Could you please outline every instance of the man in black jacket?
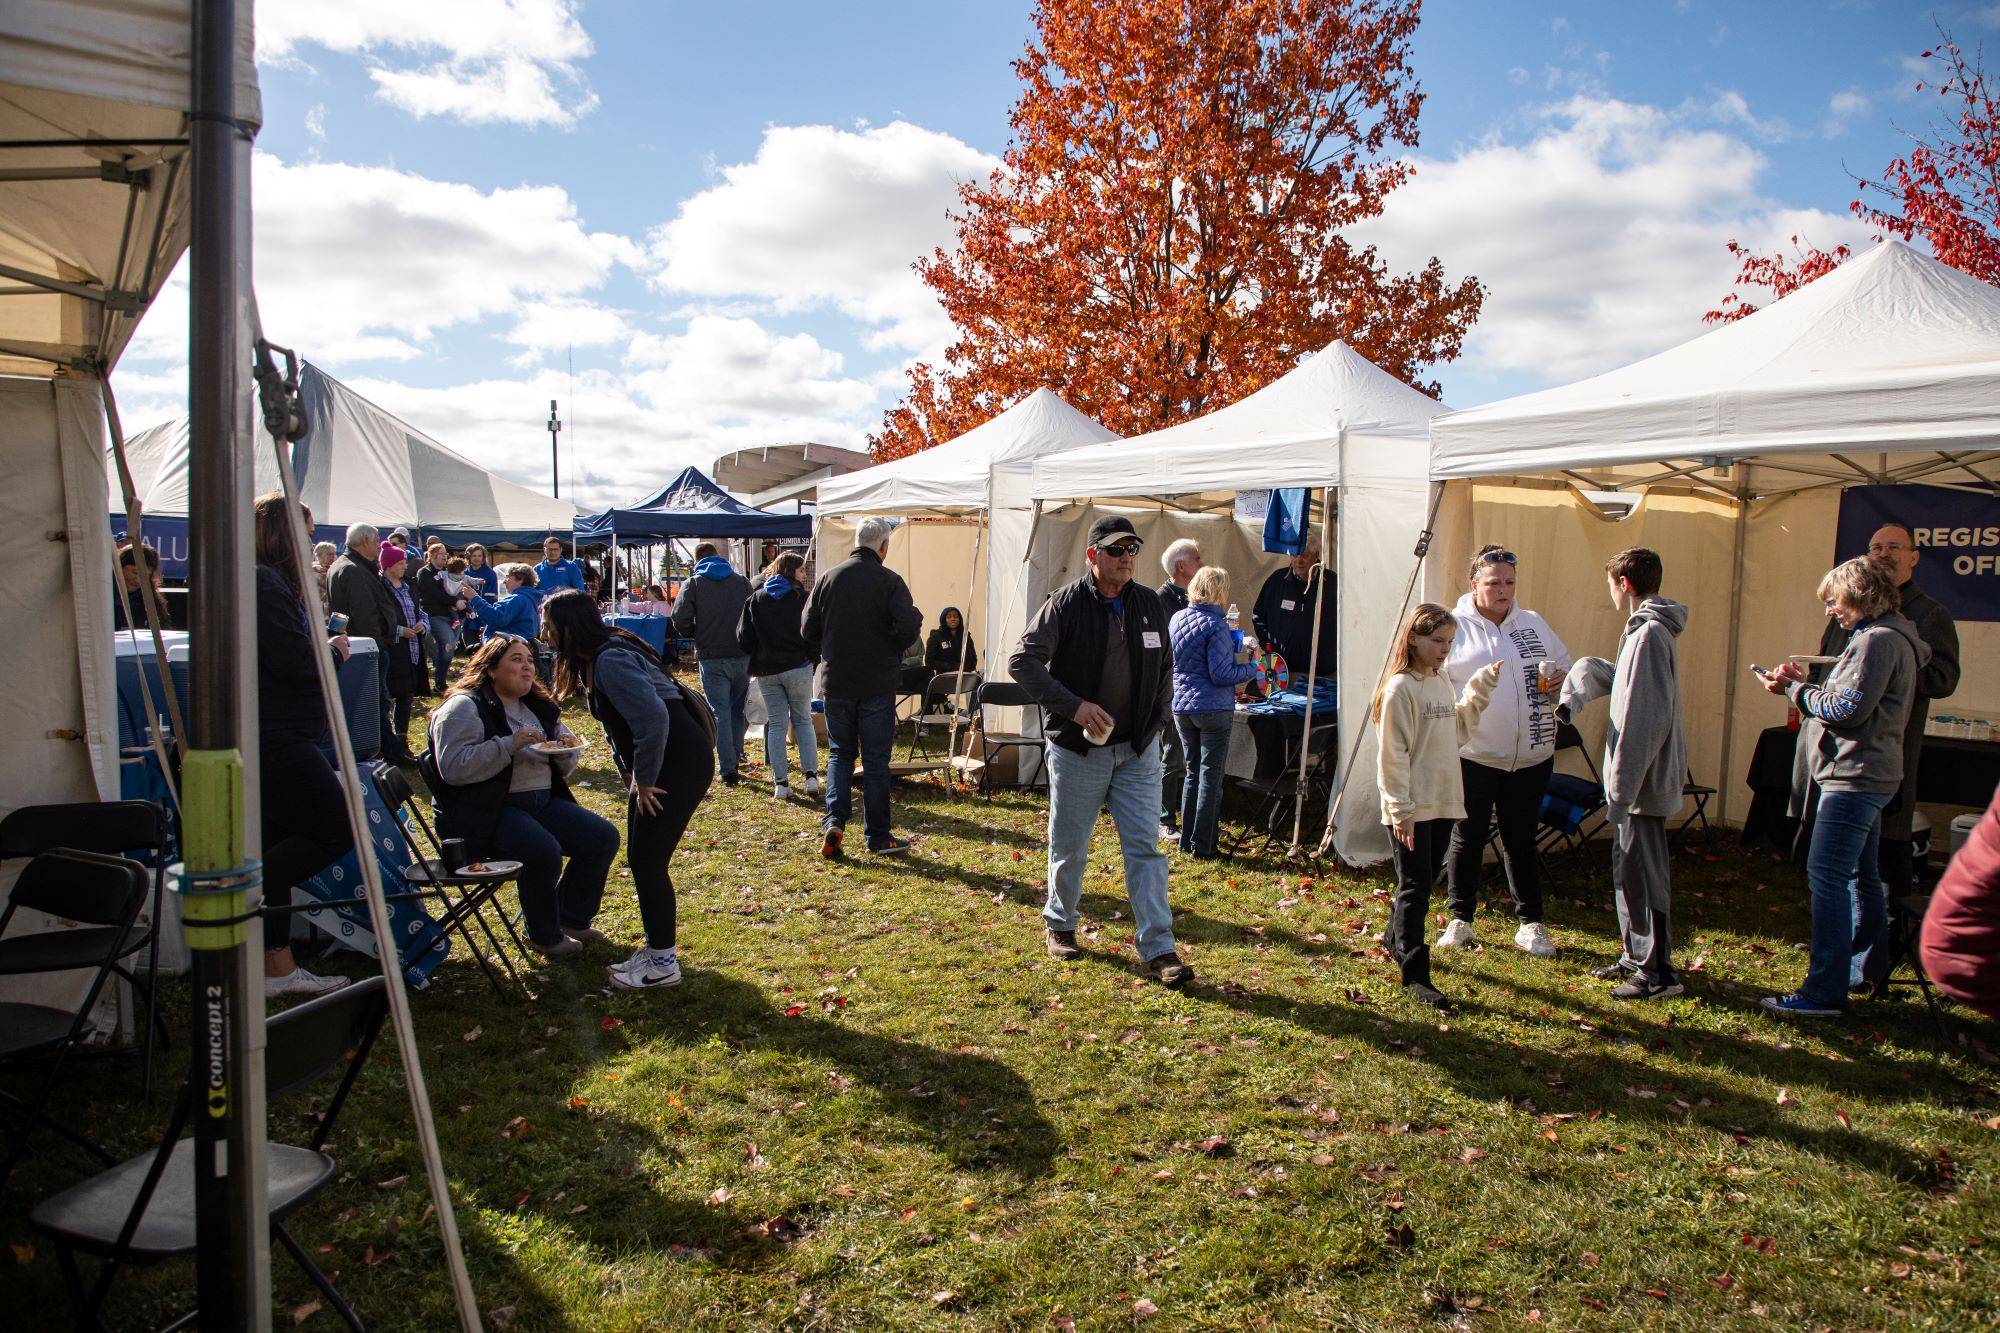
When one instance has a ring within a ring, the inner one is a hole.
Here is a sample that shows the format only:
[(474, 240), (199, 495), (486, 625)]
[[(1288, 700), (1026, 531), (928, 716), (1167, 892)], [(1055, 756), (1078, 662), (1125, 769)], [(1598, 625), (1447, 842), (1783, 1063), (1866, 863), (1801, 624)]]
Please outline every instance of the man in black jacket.
[(684, 581), (672, 617), (673, 629), (681, 638), (694, 640), (700, 683), (716, 719), (716, 747), (721, 779), (726, 787), (737, 787), (747, 728), (747, 709), (751, 672), (748, 659), (737, 643), (736, 632), (741, 613), (752, 591), (748, 580), (731, 566), (712, 543), (702, 543), (695, 548), (696, 561), (691, 576)]
[(819, 658), (815, 682), (824, 706), (830, 751), (821, 855), (838, 860), (851, 807), (852, 772), (858, 750), (863, 770), (864, 827), (869, 851), (881, 854), (901, 853), (911, 844), (890, 832), (890, 764), (896, 724), (895, 704), (904, 649), (917, 635), (922, 622), (905, 581), (884, 563), (893, 522), (874, 516), (860, 523), (856, 546), (849, 558), (817, 578), (807, 603), (801, 630), (807, 649)]
[(1276, 649), (1283, 656), (1295, 689), (1307, 689), (1306, 676), (1315, 667), (1312, 658), (1315, 605), (1323, 586), (1328, 598), (1319, 623), (1317, 675), (1333, 676), (1337, 669), (1335, 657), (1338, 625), (1337, 594), (1331, 571), (1319, 567), (1320, 550), (1315, 536), (1297, 556), (1266, 579), (1252, 608), (1253, 623), (1259, 642)]
[(393, 724), (388, 679), (388, 652), (407, 649), (398, 632), (402, 621), (395, 595), (381, 576), (376, 559), (381, 544), (376, 528), (366, 523), (349, 526), (344, 554), (333, 563), (328, 576), (328, 611), (349, 617), (345, 632), (350, 640), (367, 637), (376, 643), (383, 757), (401, 765), (415, 762), (405, 740), (401, 740)]
[(1141, 544), (1129, 519), (1106, 515), (1091, 525), (1086, 555), (1091, 573), (1057, 591), (1044, 603), (1009, 662), (1012, 678), (1062, 723), (1044, 743), (1050, 790), (1048, 888), (1044, 914), (1047, 952), (1061, 961), (1077, 958), (1078, 907), (1091, 836), (1099, 809), (1108, 803), (1118, 832), (1138, 954), (1149, 975), (1172, 988), (1187, 984), (1194, 972), (1177, 955), (1173, 935), (1166, 860), (1158, 844), (1158, 819), (1163, 776), (1158, 735), (1170, 722), (1171, 654), (1165, 609), (1158, 594), (1131, 579)]

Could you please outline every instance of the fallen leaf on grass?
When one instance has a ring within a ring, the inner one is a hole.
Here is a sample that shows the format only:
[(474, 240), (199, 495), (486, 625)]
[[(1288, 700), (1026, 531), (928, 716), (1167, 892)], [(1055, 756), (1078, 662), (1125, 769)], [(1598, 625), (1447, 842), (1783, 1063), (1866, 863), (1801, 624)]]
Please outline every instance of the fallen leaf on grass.
[(488, 1321), (496, 1327), (508, 1327), (512, 1325), (516, 1316), (516, 1309), (512, 1306), (502, 1306), (488, 1312), (487, 1317)]
[(1596, 1252), (1585, 1251), (1579, 1257), (1580, 1266), (1586, 1269), (1593, 1269), (1598, 1266), (1602, 1259)]
[(384, 1191), (392, 1191), (408, 1183), (410, 1177), (406, 1174), (378, 1182), (377, 1188)]
[(568, 1107), (572, 1110), (587, 1110), (591, 1104), (589, 1099), (577, 1094), (572, 1094), (568, 1099)]
[(1732, 1290), (1735, 1284), (1735, 1279), (1731, 1274), (1726, 1273), (1710, 1278), (1710, 1282), (1719, 1290), (1726, 1292)]
[(789, 1006), (783, 1011), (786, 1018), (795, 1018), (800, 1016), (805, 1013), (805, 1006), (801, 1004), (794, 1004)]
[(36, 1253), (36, 1247), (32, 1244), (10, 1243), (9, 1247), (16, 1263), (24, 1266), (32, 1262)]
[(1464, 1165), (1471, 1165), (1485, 1158), (1487, 1154), (1483, 1150), (1476, 1147), (1469, 1146), (1461, 1150), (1457, 1160)]
[(1327, 1167), (1333, 1165), (1336, 1160), (1333, 1155), (1325, 1153), (1315, 1153), (1310, 1159), (1310, 1164), (1316, 1167)]
[(1776, 1104), (1780, 1107), (1787, 1107), (1795, 1104), (1795, 1100), (1789, 1093), (1788, 1089), (1781, 1088), (1776, 1097)]
[(796, 1243), (803, 1236), (803, 1228), (794, 1220), (784, 1216), (778, 1216), (756, 1224), (747, 1230), (752, 1238), (769, 1239), (781, 1244)]
[(955, 1303), (960, 1299), (958, 1293), (948, 1290), (942, 1290), (932, 1294), (931, 1301), (935, 1306), (944, 1307)]
[(760, 1169), (768, 1166), (768, 1161), (760, 1152), (755, 1142), (745, 1143), (744, 1150), (746, 1165), (751, 1169)]
[(516, 1116), (507, 1122), (501, 1133), (503, 1138), (514, 1140), (522, 1139), (530, 1133), (530, 1125), (526, 1118), (521, 1116)]
[(707, 1196), (706, 1201), (707, 1206), (714, 1207), (722, 1206), (735, 1197), (734, 1192), (725, 1187), (717, 1187)]
[(1143, 1320), (1152, 1317), (1158, 1313), (1158, 1307), (1151, 1299), (1141, 1298), (1133, 1302), (1132, 1311), (1135, 1318)]
[(321, 1302), (315, 1298), (293, 1308), (290, 1312), (291, 1320), (295, 1326), (302, 1324), (323, 1308)]
[(1391, 1222), (1386, 1224), (1387, 1237), (1391, 1243), (1400, 1248), (1408, 1248), (1414, 1244), (1416, 1237), (1414, 1230), (1408, 1223)]
[(1844, 1129), (1851, 1129), (1851, 1119), (1845, 1111), (1835, 1111), (1835, 1117)]
[(623, 1020), (615, 1016), (607, 1015), (600, 1022), (600, 1028), (607, 1031), (620, 1029), (624, 1024)]
[(364, 1255), (364, 1262), (366, 1266), (371, 1267), (377, 1266), (393, 1257), (393, 1251), (386, 1249), (378, 1253), (372, 1245), (366, 1248)]
[(469, 1043), (477, 1040), (483, 1033), (483, 1027), (476, 1026), (471, 1029), (462, 1035), (462, 1040)]

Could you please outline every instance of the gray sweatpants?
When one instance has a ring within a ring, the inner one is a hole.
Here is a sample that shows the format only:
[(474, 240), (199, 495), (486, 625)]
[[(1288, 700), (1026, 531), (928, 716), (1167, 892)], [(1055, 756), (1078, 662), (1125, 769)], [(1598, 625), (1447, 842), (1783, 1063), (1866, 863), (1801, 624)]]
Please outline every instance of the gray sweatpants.
[(1658, 984), (1676, 981), (1670, 960), (1670, 865), (1666, 818), (1613, 813), (1614, 841), (1612, 864), (1614, 895), (1623, 948), (1621, 962)]

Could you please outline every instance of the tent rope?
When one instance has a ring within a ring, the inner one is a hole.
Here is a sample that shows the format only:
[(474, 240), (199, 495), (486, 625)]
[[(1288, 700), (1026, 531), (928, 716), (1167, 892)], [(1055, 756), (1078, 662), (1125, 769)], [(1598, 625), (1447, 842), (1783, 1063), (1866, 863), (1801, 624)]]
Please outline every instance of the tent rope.
[[(400, 1060), (403, 1066), (413, 1118), (463, 1333), (479, 1333), (482, 1325), (466, 1265), (416, 1039), (399, 945), (391, 926), (378, 864), (368, 831), (359, 771), (330, 652), (314, 655), (356, 853)], [(300, 577), (309, 623), (324, 626), (327, 614), (316, 582), (302, 573), (311, 568), (312, 536), (305, 523), (299, 490), (286, 440), (271, 435)], [(266, 403), (266, 424), (272, 421), (272, 404)], [(252, 323), (258, 325), (253, 298)]]

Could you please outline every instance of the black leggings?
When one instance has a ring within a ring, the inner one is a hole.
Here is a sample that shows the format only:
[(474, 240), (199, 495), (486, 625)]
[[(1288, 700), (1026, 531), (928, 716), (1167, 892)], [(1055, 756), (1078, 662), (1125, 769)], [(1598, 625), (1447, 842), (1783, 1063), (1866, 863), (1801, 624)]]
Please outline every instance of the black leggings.
[(1383, 945), (1399, 964), (1410, 951), (1423, 945), (1431, 893), (1453, 834), (1454, 821), (1447, 819), (1419, 821), (1414, 826), (1414, 848), (1405, 848), (1390, 828), (1392, 856), (1398, 882)]
[(660, 772), (651, 785), (665, 789), (658, 814), (645, 815), (628, 796), (627, 862), (632, 874), (648, 946), (657, 949), (672, 948), (676, 942), (676, 900), (668, 865), (714, 776), (715, 751), (684, 700), (676, 699), (668, 704), (669, 730)]
[(353, 850), (344, 792), (330, 763), (314, 742), (299, 738), (266, 738), (260, 750), (260, 791), (266, 933), (266, 948), (285, 947), (290, 938), (291, 912), (281, 910), (292, 905), (294, 888)]
[(1454, 919), (1471, 922), (1476, 906), (1489, 827), (1497, 810), (1503, 855), (1518, 903), (1518, 918), (1523, 924), (1542, 921), (1543, 906), (1536, 841), (1539, 814), (1553, 768), (1553, 757), (1531, 767), (1510, 772), (1460, 758), (1466, 818), (1455, 827), (1450, 840), (1449, 907)]

